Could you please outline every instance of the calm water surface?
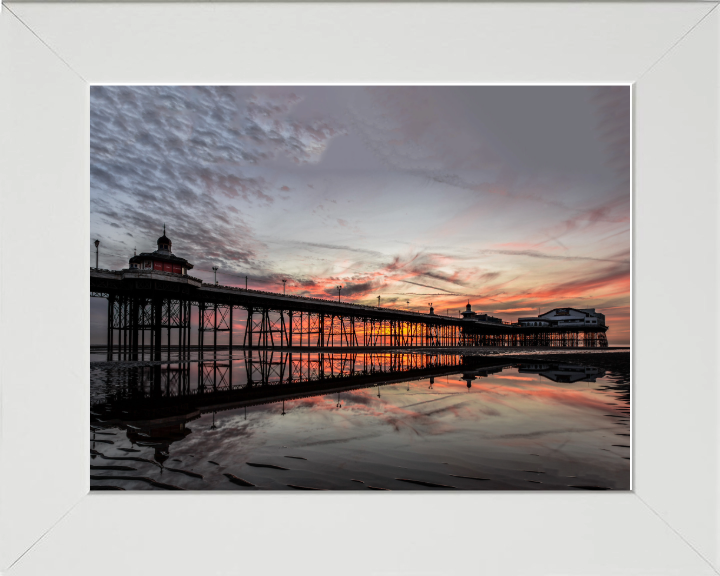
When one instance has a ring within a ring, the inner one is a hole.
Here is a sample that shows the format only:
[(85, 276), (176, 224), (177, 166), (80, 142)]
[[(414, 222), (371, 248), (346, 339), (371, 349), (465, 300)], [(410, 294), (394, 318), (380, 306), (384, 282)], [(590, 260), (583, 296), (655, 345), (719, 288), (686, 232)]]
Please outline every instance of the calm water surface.
[(181, 362), (104, 362), (102, 353), (91, 358), (91, 488), (222, 490), (292, 489), (297, 488), (344, 490), (430, 490), (447, 489), (482, 490), (531, 490), (630, 489), (629, 394), (621, 376), (590, 366), (487, 357), (464, 357), (454, 354), (379, 353), (367, 354), (297, 354), (242, 351), (199, 360), (197, 353)]

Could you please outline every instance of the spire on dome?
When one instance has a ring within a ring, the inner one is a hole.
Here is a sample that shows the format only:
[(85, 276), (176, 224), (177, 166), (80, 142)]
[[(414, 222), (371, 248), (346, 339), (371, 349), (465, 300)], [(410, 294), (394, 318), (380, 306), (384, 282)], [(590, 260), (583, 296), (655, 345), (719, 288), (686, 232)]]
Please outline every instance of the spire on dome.
[(163, 250), (168, 252), (172, 252), (172, 243), (170, 239), (165, 235), (166, 227), (163, 223), (163, 235), (157, 240), (158, 250)]

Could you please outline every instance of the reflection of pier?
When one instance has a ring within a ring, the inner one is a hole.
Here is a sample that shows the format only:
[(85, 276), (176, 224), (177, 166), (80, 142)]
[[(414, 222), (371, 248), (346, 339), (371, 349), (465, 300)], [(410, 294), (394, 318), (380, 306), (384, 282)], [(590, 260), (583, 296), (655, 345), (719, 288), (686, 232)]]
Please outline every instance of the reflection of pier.
[(592, 366), (583, 366), (570, 364), (554, 363), (532, 363), (519, 366), (519, 372), (524, 373), (537, 374), (554, 382), (560, 383), (591, 382), (595, 382), (597, 378), (605, 377), (605, 371), (599, 368)]
[(112, 363), (108, 373), (120, 378), (109, 388), (114, 391), (90, 406), (94, 428), (92, 442), (103, 442), (102, 428), (114, 425), (124, 430), (134, 446), (155, 448), (154, 460), (162, 464), (168, 458), (171, 444), (192, 433), (186, 425), (204, 413), (214, 413), (239, 408), (281, 402), (285, 413), (285, 401), (337, 393), (339, 406), (341, 393), (376, 386), (380, 397), (381, 386), (429, 378), (431, 389), (437, 376), (461, 375), (469, 391), (476, 380), (486, 378), (511, 366), (517, 366), (520, 373), (538, 374), (555, 382), (593, 382), (605, 373), (596, 367), (533, 361), (520, 361), (516, 358), (485, 356), (464, 356), (444, 353), (428, 354), (393, 352), (367, 353), (297, 353), (265, 349), (245, 354), (236, 359), (206, 360), (166, 364)]
[(103, 421), (128, 421), (173, 419), (177, 417), (252, 405), (408, 381), (472, 370), (479, 374), (498, 371), (511, 363), (495, 358), (465, 357), (455, 354), (359, 353), (316, 353), (310, 354), (262, 350), (234, 360), (203, 361), (149, 366), (117, 365), (110, 370), (121, 375), (120, 383), (105, 400), (92, 405), (92, 411)]

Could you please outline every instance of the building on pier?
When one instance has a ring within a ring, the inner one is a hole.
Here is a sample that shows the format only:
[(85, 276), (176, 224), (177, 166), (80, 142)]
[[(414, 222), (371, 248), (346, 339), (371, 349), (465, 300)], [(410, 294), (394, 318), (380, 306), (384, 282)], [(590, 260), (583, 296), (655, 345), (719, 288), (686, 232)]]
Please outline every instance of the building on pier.
[(461, 318), (436, 315), (431, 305), (428, 313), (328, 300), (205, 283), (187, 273), (194, 266), (186, 260), (172, 254), (172, 242), (165, 234), (165, 227), (156, 251), (132, 256), (129, 268), (118, 270), (90, 270), (90, 295), (107, 299), (107, 359), (144, 360), (147, 352), (150, 360), (159, 361), (163, 352), (169, 359), (172, 352), (186, 358), (191, 346), (191, 330), (198, 330), (195, 343), (202, 359), (203, 349), (212, 341), (213, 356), (218, 351), (218, 335), (227, 331), (227, 348), (232, 351), (235, 326), (233, 313), (241, 312), (240, 324), (244, 326), (241, 346), (249, 348), (281, 348), (294, 347), (318, 350), (329, 348), (379, 348), (499, 346), (525, 346), (607, 348), (605, 317), (591, 309), (556, 309), (534, 318), (522, 318), (516, 323), (504, 322), (499, 318), (473, 311), (469, 300)]
[(152, 253), (144, 252), (138, 255), (134, 255), (129, 262), (129, 269), (152, 270), (172, 273), (175, 274), (186, 275), (194, 266), (185, 259), (172, 254), (172, 241), (165, 235), (165, 226), (163, 226), (163, 235), (157, 241), (158, 249)]
[(601, 313), (597, 312), (593, 309), (557, 308), (548, 312), (541, 314), (536, 317), (523, 317), (518, 319), (518, 325), (525, 327), (558, 327), (605, 326), (605, 316)]
[(485, 322), (489, 322), (499, 324), (503, 324), (502, 319), (490, 316), (487, 314), (479, 314), (472, 310), (471, 305), (468, 300), (465, 311), (461, 312), (461, 316), (466, 320), (480, 321)]

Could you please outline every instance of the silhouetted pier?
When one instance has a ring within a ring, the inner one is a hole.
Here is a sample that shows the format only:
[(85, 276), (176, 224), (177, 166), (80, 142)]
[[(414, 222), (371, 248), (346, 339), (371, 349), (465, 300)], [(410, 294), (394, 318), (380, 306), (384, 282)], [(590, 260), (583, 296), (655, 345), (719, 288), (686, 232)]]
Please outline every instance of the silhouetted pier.
[(149, 362), (144, 366), (134, 362), (116, 363), (107, 366), (115, 380), (109, 384), (107, 396), (91, 403), (91, 411), (106, 424), (112, 421), (159, 421), (180, 417), (188, 421), (204, 413), (323, 395), (461, 373), (473, 379), (500, 371), (514, 362), (497, 357), (464, 357), (459, 354), (443, 353), (368, 352), (364, 353), (297, 353), (265, 349), (245, 352), (238, 358), (195, 361)]
[[(189, 351), (191, 329), (197, 329), (199, 350), (211, 347), (217, 352), (219, 333), (228, 332), (228, 347), (279, 348), (296, 347), (308, 349), (343, 348), (410, 348), (429, 347), (440, 348), (482, 346), (518, 347), (529, 346), (574, 347), (607, 347), (606, 326), (529, 326), (439, 315), (392, 308), (379, 307), (210, 284), (188, 275), (147, 269), (128, 269), (117, 271), (90, 269), (90, 296), (108, 298), (107, 359), (139, 360), (148, 353), (151, 359), (160, 360), (162, 350), (180, 349), (181, 353)], [(241, 334), (235, 334), (234, 326), (236, 321), (245, 324)], [(190, 325), (194, 315), (197, 319), (195, 328)]]

